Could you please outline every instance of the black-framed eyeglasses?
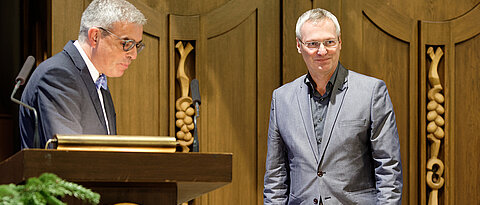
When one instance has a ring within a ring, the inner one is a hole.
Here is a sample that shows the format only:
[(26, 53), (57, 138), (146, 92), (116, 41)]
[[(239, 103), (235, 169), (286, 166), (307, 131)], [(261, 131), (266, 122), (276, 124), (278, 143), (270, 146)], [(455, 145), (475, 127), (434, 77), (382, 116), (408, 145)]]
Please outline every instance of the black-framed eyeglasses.
[(307, 48), (312, 49), (319, 49), (321, 44), (323, 44), (325, 48), (334, 48), (338, 46), (339, 40), (335, 39), (331, 39), (320, 42), (321, 41), (316, 41), (302, 42), (299, 38), (299, 42), (306, 46)]
[(96, 27), (102, 30), (107, 32), (118, 39), (122, 41), (123, 49), (123, 50), (127, 52), (131, 50), (135, 47), (136, 47), (137, 51), (137, 53), (140, 53), (143, 49), (145, 46), (145, 44), (141, 41), (137, 43), (135, 40), (128, 39), (124, 39), (118, 36), (110, 31), (106, 29), (101, 27)]

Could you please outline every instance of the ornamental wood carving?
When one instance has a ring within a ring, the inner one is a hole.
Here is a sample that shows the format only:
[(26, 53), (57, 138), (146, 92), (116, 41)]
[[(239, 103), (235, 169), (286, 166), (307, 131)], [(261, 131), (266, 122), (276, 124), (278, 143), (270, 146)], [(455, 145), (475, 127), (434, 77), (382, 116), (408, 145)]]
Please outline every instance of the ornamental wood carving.
[(429, 69), (428, 78), (431, 87), (427, 95), (429, 101), (427, 105), (427, 138), (430, 143), (430, 149), (429, 147), (430, 156), (427, 162), (427, 167), (426, 181), (431, 190), (429, 194), (428, 205), (437, 205), (439, 201), (438, 194), (439, 190), (443, 187), (445, 181), (443, 177), (444, 169), (445, 167), (443, 162), (438, 157), (441, 146), (442, 140), (445, 136), (445, 133), (443, 128), (445, 124), (444, 118), (442, 117), (445, 112), (445, 108), (443, 106), (445, 99), (441, 92), (443, 90), (438, 73), (438, 65), (443, 55), (442, 49), (439, 46), (434, 53), (434, 47), (429, 47), (427, 51), (428, 56), (430, 57), (432, 61)]
[(185, 72), (185, 61), (190, 52), (195, 48), (189, 43), (184, 47), (183, 42), (179, 41), (175, 46), (178, 50), (180, 55), (180, 60), (178, 66), (176, 78), (180, 85), (181, 93), (181, 97), (177, 99), (175, 104), (176, 110), (176, 127), (180, 129), (176, 134), (177, 140), (182, 148), (182, 152), (189, 152), (189, 146), (193, 143), (193, 139), (194, 140), (190, 131), (194, 129), (194, 125), (192, 116), (196, 113), (191, 106), (192, 102), (192, 98), (188, 96), (189, 86), (190, 81), (188, 77)]

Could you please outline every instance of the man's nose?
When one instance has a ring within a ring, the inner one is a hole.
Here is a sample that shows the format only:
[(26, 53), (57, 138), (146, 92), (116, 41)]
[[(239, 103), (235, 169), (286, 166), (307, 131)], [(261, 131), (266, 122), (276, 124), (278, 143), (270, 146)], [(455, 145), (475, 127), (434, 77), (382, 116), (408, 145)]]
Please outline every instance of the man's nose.
[(133, 48), (129, 51), (127, 52), (127, 56), (131, 59), (133, 60), (136, 59), (138, 52), (137, 53), (137, 48), (135, 45), (134, 48)]
[(322, 42), (319, 46), (318, 51), (317, 49), (317, 54), (322, 55), (322, 56), (327, 54), (327, 51), (324, 45), (323, 44)]

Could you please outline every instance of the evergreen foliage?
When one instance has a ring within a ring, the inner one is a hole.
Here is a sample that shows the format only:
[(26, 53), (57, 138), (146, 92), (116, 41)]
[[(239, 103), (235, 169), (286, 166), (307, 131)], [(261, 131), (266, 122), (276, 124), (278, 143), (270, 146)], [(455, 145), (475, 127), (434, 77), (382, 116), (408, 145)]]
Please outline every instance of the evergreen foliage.
[(51, 173), (44, 173), (37, 178), (29, 178), (25, 185), (16, 185), (12, 184), (4, 185), (0, 185), (0, 205), (64, 205), (64, 203), (58, 199), (64, 197), (65, 195), (69, 195), (95, 205), (99, 203), (100, 195), (80, 185), (66, 181)]

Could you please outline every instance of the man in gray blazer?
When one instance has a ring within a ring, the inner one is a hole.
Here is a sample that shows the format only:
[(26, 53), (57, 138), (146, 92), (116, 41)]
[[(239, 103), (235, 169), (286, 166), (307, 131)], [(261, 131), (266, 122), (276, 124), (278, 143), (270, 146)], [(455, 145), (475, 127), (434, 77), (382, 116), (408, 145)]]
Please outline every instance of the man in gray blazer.
[(401, 204), (402, 186), (402, 172), (400, 156), (400, 146), (393, 108), (386, 86), (383, 81), (347, 70), (339, 62), (341, 46), (340, 27), (335, 16), (324, 9), (313, 9), (303, 14), (297, 21), (296, 30), (298, 52), (302, 55), (309, 73), (277, 89), (273, 93), (268, 134), (268, 146), (264, 184), (264, 204)]
[[(106, 82), (106, 77), (120, 77), (144, 46), (142, 42), (143, 26), (146, 22), (144, 15), (130, 3), (124, 0), (93, 0), (82, 14), (80, 30), (78, 40), (68, 42), (61, 52), (46, 60), (37, 67), (26, 86), (22, 96), (22, 101), (37, 109), (38, 115), (38, 124), (40, 140), (41, 147), (56, 134), (116, 134), (116, 116), (111, 95)], [(20, 107), (20, 134), (22, 139), (21, 144), (22, 148), (32, 148), (34, 140), (34, 115), (32, 111)]]

